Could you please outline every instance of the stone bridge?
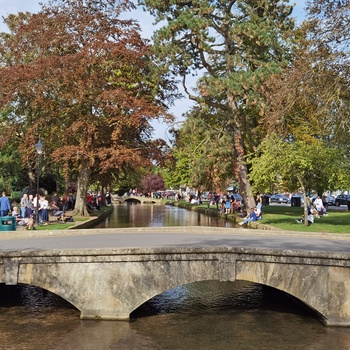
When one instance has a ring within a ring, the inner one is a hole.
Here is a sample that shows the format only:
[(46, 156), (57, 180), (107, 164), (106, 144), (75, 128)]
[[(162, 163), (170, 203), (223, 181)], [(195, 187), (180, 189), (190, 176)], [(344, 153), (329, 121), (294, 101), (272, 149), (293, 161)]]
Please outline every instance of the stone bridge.
[(121, 196), (113, 199), (113, 203), (119, 203), (119, 204), (127, 202), (132, 203), (144, 203), (151, 204), (149, 203), (157, 204), (161, 204), (163, 200), (154, 198), (141, 196)]
[(82, 319), (128, 320), (131, 312), (153, 297), (174, 287), (194, 282), (208, 280), (231, 281), (240, 280), (253, 282), (273, 287), (297, 298), (317, 313), (327, 326), (350, 326), (350, 259), (348, 253), (331, 253), (308, 251), (213, 246), (209, 247), (109, 248), (97, 249), (69, 249), (6, 251), (0, 252), (0, 283), (11, 285), (22, 283), (38, 286), (59, 295), (80, 310)]

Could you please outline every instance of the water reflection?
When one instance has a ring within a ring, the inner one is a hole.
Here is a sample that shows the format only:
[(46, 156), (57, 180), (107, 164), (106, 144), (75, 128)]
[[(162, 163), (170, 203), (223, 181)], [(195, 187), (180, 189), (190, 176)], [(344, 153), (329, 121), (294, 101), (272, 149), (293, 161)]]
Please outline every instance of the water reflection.
[(132, 323), (122, 322), (80, 320), (78, 310), (60, 298), (42, 289), (26, 285), (10, 286), (0, 285), (0, 349), (12, 349), (101, 350), (122, 350), (126, 349), (145, 350), (183, 350), (187, 349), (222, 350), (230, 349), (241, 350), (252, 349), (317, 350), (335, 349), (340, 350), (350, 350), (350, 330), (343, 328), (329, 328), (322, 325), (311, 315), (290, 297), (271, 288), (252, 283), (240, 281), (232, 282), (204, 281), (183, 286), (179, 286), (153, 298), (134, 311), (132, 315), (133, 319)]
[[(71, 305), (54, 294), (36, 287), (27, 285), (7, 286), (0, 284), (0, 350), (14, 350), (125, 350), (187, 350), (191, 349), (212, 350), (269, 350), (273, 349), (290, 350), (350, 350), (350, 328), (326, 328), (311, 314), (290, 296), (271, 288), (257, 284), (240, 281), (231, 282), (203, 281), (174, 288), (156, 296), (142, 305), (131, 314), (132, 322), (120, 322), (80, 320), (80, 312)], [(224, 227), (230, 224), (222, 220), (171, 206), (151, 205), (131, 205), (123, 204), (116, 207), (110, 217), (98, 227), (193, 226), (199, 225)]]
[(295, 298), (269, 287), (253, 283), (241, 281), (230, 282), (204, 281), (175, 288), (160, 295), (147, 302), (134, 312), (135, 321), (130, 326), (137, 331), (138, 336), (142, 335), (149, 341), (153, 339), (154, 349), (206, 349), (210, 350), (227, 349), (284, 349), (288, 350), (323, 349), (350, 349), (350, 343), (345, 342), (350, 339), (350, 332), (343, 329), (337, 334), (337, 338), (333, 338), (333, 332), (319, 323), (304, 305), (300, 304)]
[(114, 205), (112, 214), (103, 222), (95, 227), (97, 228), (134, 227), (154, 227), (177, 226), (200, 226), (223, 227), (233, 227), (233, 223), (226, 221), (221, 218), (208, 216), (194, 211), (190, 211), (185, 209), (176, 207), (169, 205), (146, 204), (126, 203)]

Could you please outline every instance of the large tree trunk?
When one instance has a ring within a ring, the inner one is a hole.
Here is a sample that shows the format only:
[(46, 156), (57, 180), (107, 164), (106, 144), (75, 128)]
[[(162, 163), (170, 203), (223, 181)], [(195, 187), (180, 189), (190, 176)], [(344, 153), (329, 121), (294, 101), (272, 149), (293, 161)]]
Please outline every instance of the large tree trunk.
[(309, 210), (308, 205), (309, 205), (306, 194), (304, 183), (302, 179), (298, 174), (297, 176), (298, 180), (300, 184), (301, 189), (303, 194), (304, 204), (304, 214), (303, 218), (304, 218), (303, 222), (305, 226), (308, 226), (308, 214)]
[(88, 166), (89, 165), (84, 165), (83, 169), (80, 172), (78, 176), (77, 187), (77, 191), (75, 207), (73, 214), (74, 215), (85, 216), (89, 216), (89, 214), (86, 205), (86, 200), (87, 196), (88, 186), (90, 182), (91, 170)]
[(242, 124), (240, 118), (235, 102), (232, 96), (228, 96), (228, 102), (230, 107), (232, 111), (232, 120), (229, 121), (232, 125), (233, 135), (234, 138), (233, 143), (236, 159), (234, 164), (235, 168), (235, 176), (239, 184), (240, 193), (243, 198), (246, 209), (249, 214), (256, 205), (251, 186), (248, 176), (248, 169), (246, 163), (246, 157), (244, 145)]
[(237, 181), (238, 179), (240, 189), (240, 193), (244, 200), (246, 210), (250, 213), (256, 205), (251, 186), (248, 176), (248, 170), (245, 159), (245, 153), (243, 145), (243, 140), (241, 132), (236, 130), (234, 133), (234, 148), (236, 156), (235, 169), (235, 174)]

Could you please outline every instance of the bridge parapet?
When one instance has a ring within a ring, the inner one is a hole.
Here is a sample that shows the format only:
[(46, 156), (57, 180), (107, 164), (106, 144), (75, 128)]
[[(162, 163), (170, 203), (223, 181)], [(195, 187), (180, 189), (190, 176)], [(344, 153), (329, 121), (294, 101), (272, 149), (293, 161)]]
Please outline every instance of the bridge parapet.
[(81, 319), (91, 319), (128, 320), (131, 312), (151, 298), (165, 291), (180, 285), (206, 280), (234, 281), (242, 280), (260, 283), (287, 292), (306, 304), (321, 316), (325, 324), (332, 326), (350, 326), (350, 263), (349, 254), (275, 250), (269, 249), (225, 247), (186, 248), (170, 247), (166, 248), (66, 250), (5, 252), (0, 253), (0, 283), (13, 284), (22, 283), (35, 285), (48, 290), (67, 300), (81, 312)]
[(152, 197), (134, 196), (121, 196), (113, 199), (114, 204), (115, 203), (119, 203), (120, 204), (128, 202), (132, 203), (133, 202), (145, 204), (161, 204), (163, 203), (161, 199), (151, 198)]

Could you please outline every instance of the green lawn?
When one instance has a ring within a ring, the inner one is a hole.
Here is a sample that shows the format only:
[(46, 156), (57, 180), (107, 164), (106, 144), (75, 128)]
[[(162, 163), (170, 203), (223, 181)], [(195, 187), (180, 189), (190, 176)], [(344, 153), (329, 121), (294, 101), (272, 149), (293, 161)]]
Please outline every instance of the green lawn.
[[(80, 223), (84, 222), (88, 220), (92, 217), (96, 217), (107, 211), (108, 211), (112, 208), (111, 207), (103, 206), (98, 210), (94, 211), (90, 213), (89, 217), (73, 216), (75, 222), (61, 223), (58, 222), (54, 220), (50, 221), (48, 225), (41, 225), (35, 226), (36, 230), (64, 230), (74, 226), (79, 223)], [(71, 215), (71, 212), (66, 214)]]
[(75, 222), (62, 223), (54, 221), (50, 221), (48, 225), (41, 225), (35, 226), (36, 230), (65, 230), (76, 225), (76, 224), (84, 222), (90, 219), (88, 218), (90, 217), (74, 217)]
[[(297, 223), (295, 219), (301, 219), (303, 215), (303, 207), (294, 207), (281, 205), (263, 206), (263, 219), (259, 223), (279, 229), (288, 231), (311, 232), (336, 233), (350, 234), (350, 213), (346, 210), (340, 210), (336, 207), (330, 207), (330, 209), (327, 216), (316, 218), (314, 224), (307, 226)], [(189, 209), (193, 207), (201, 208), (203, 210), (208, 208), (207, 203), (200, 205), (192, 205), (184, 201), (180, 201), (183, 205)], [(215, 205), (211, 205), (209, 209), (218, 212)], [(241, 221), (240, 217), (237, 221)]]
[(303, 214), (303, 208), (284, 206), (275, 206), (267, 206), (263, 207), (263, 216), (262, 223), (268, 225), (284, 230), (296, 231), (311, 232), (343, 233), (350, 233), (350, 212), (337, 210), (336, 210), (334, 206), (334, 210), (330, 209), (327, 216), (323, 216), (319, 218), (315, 218), (314, 224), (307, 226), (297, 223), (296, 220), (301, 218)]
[(50, 223), (47, 225), (39, 225), (35, 226), (35, 229), (38, 230), (65, 230), (69, 228), (70, 227), (74, 226), (74, 223)]

